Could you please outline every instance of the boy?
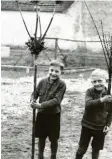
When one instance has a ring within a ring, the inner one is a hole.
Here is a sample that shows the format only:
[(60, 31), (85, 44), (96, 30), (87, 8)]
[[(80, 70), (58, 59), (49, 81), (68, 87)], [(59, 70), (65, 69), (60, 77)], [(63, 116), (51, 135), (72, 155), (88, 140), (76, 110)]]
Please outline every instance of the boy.
[[(45, 145), (45, 141), (47, 137), (48, 137), (51, 143), (51, 159), (56, 159), (56, 155), (58, 146), (58, 141), (60, 133), (60, 119), (61, 107), (60, 105), (63, 98), (64, 94), (66, 90), (66, 86), (64, 82), (60, 78), (60, 76), (64, 68), (64, 65), (60, 62), (56, 60), (55, 60), (50, 63), (50, 65), (48, 75), (48, 77), (41, 80), (38, 85), (36, 89), (36, 99), (39, 98), (39, 102), (31, 102), (31, 107), (34, 109), (38, 109), (37, 117), (36, 118), (35, 137), (39, 138), (38, 147), (39, 154), (38, 155), (38, 159), (42, 159), (45, 157), (43, 156)], [(32, 100), (33, 98), (33, 93), (32, 95)]]
[(83, 155), (85, 154), (89, 144), (91, 137), (93, 137), (92, 142), (92, 159), (98, 159), (99, 155), (99, 151), (104, 148), (103, 147), (104, 143), (105, 135), (108, 131), (112, 120), (112, 111), (107, 111), (105, 103), (109, 103), (112, 109), (112, 97), (111, 95), (107, 95), (107, 90), (105, 86), (107, 78), (107, 73), (105, 70), (97, 69), (93, 71), (91, 75), (91, 82), (93, 86), (94, 87), (90, 88), (86, 91), (85, 102), (85, 109), (84, 114), (82, 120), (82, 127), (80, 139), (79, 143), (79, 147), (76, 154), (76, 158), (74, 159), (82, 159)]

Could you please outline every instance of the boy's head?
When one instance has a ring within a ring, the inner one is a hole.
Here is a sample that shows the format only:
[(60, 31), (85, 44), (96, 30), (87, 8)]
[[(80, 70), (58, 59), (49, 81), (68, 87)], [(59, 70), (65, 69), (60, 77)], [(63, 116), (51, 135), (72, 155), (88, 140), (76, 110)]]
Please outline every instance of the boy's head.
[(54, 60), (50, 62), (49, 72), (49, 76), (51, 80), (55, 80), (59, 78), (62, 73), (64, 68), (64, 64), (58, 60)]
[(90, 78), (91, 80), (91, 82), (94, 88), (98, 91), (102, 91), (105, 86), (106, 86), (106, 82), (108, 78), (108, 74), (105, 70), (99, 69), (97, 69), (93, 71)]

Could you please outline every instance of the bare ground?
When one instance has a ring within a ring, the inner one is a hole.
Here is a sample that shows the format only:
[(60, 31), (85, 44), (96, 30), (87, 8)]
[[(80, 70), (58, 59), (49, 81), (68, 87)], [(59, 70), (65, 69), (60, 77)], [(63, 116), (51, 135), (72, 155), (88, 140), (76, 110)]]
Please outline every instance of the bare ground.
[[(1, 118), (2, 122), (1, 131), (2, 129), (2, 145), (1, 158), (4, 159), (30, 159), (31, 157), (31, 143), (32, 121), (32, 110), (29, 105), (29, 100), (33, 87), (33, 77), (27, 77), (15, 78), (11, 78), (3, 77), (2, 80), (1, 90), (2, 92), (2, 106), (1, 110), (2, 116)], [(67, 84), (67, 91), (65, 95), (65, 97), (62, 104), (61, 127), (61, 136), (60, 136), (58, 153), (57, 157), (60, 159), (75, 159), (75, 155), (78, 145), (78, 143), (80, 135), (81, 124), (80, 124), (83, 113), (84, 107), (84, 98), (85, 90), (88, 85), (84, 77), (83, 79), (64, 79)], [(112, 130), (111, 130), (106, 137), (105, 145), (104, 149), (101, 153), (100, 159), (112, 159)], [(45, 159), (49, 159), (50, 153), (49, 145), (49, 141), (47, 140), (45, 151)], [(90, 159), (91, 153), (91, 148), (90, 146), (88, 150), (84, 158), (85, 159)], [(36, 141), (36, 148), (35, 159), (37, 158), (38, 149), (37, 148), (37, 138)]]

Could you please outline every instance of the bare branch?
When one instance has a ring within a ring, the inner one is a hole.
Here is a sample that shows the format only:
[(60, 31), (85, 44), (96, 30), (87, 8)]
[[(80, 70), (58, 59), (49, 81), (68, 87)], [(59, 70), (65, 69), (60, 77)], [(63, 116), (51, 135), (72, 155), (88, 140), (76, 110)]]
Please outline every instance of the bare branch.
[(40, 15), (39, 18), (39, 22), (40, 34), (40, 40), (42, 36), (42, 32), (41, 23)]
[(28, 30), (27, 26), (23, 17), (21, 9), (18, 1), (16, 1), (18, 7), (23, 21), (24, 25), (29, 36), (31, 39), (31, 36)]
[(107, 63), (107, 68), (109, 68), (109, 63), (108, 63), (105, 51), (102, 41), (101, 37), (95, 22), (91, 13), (87, 5), (85, 0), (84, 1), (84, 2), (89, 13), (94, 25), (97, 32), (98, 36), (100, 40), (100, 41), (103, 51), (105, 57), (106, 65)]
[(53, 15), (47, 28), (42, 38), (42, 40), (43, 40), (47, 33), (49, 28), (50, 28), (52, 22), (55, 14), (55, 7), (54, 10)]
[(102, 30), (103, 40), (104, 47), (107, 53), (108, 58), (109, 60), (109, 50), (108, 50), (106, 45), (107, 43), (106, 39), (105, 38), (105, 34), (104, 33), (102, 19), (101, 22), (101, 26)]

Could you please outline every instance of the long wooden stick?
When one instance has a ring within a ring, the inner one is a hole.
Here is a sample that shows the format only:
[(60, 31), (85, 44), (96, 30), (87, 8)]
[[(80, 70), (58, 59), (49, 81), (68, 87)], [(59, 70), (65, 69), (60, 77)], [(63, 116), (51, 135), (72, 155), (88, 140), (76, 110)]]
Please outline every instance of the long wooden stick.
[(36, 112), (35, 114), (35, 109), (33, 109), (33, 113), (32, 124), (33, 124), (32, 131), (32, 152), (31, 159), (34, 159), (35, 149), (35, 116)]
[(108, 94), (111, 94), (111, 89), (112, 85), (111, 87), (112, 75), (112, 35), (111, 38), (111, 44), (110, 51), (109, 64), (109, 71), (108, 69), (109, 75), (108, 88)]
[[(33, 109), (33, 113), (32, 122), (32, 152), (31, 159), (34, 159), (35, 151), (35, 123), (36, 111), (37, 110)], [(36, 59), (37, 61), (37, 55), (35, 55), (34, 69), (34, 103), (36, 100), (36, 92), (37, 78), (37, 64)]]
[[(36, 111), (37, 110), (33, 109), (33, 113), (32, 124), (32, 154), (31, 159), (34, 159), (35, 151), (35, 123)], [(37, 78), (37, 59), (38, 55), (35, 55), (34, 68), (34, 103), (36, 100), (36, 92)], [(36, 46), (37, 35), (38, 21), (38, 9), (36, 5), (36, 20), (35, 35), (35, 48)]]

